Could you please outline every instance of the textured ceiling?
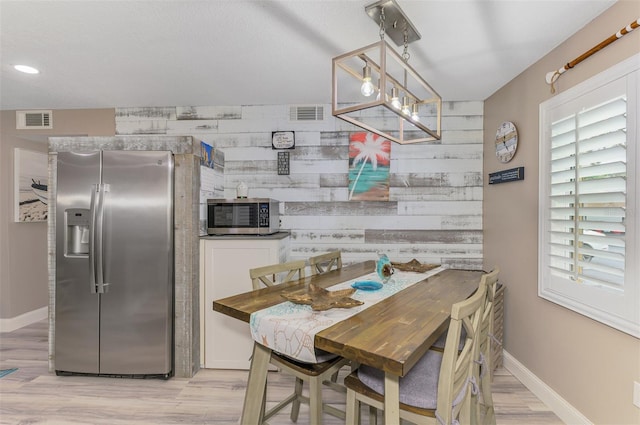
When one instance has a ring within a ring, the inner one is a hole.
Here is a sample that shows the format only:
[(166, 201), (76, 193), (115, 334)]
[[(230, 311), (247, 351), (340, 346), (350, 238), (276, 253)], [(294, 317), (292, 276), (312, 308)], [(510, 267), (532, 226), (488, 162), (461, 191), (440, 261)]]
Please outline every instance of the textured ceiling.
[[(326, 104), (331, 102), (331, 58), (379, 40), (377, 24), (365, 14), (364, 7), (374, 0), (299, 0), (295, 1), (243, 0), (62, 1), (0, 0), (0, 109), (33, 109), (90, 108), (137, 106), (280, 104)], [(397, 0), (423, 38), (409, 45), (410, 63), (445, 100), (484, 100), (493, 93), (613, 4), (614, 0), (441, 0)], [(22, 63), (38, 67), (42, 73), (36, 75), (19, 74), (12, 66)]]

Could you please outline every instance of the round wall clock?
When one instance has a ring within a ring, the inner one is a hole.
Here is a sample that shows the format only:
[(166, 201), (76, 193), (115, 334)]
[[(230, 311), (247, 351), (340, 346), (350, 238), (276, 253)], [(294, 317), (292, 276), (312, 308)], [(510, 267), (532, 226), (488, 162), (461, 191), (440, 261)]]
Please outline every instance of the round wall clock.
[(505, 121), (498, 128), (495, 139), (496, 155), (499, 161), (505, 163), (510, 161), (515, 154), (518, 142), (518, 137), (517, 130), (514, 124), (511, 122)]

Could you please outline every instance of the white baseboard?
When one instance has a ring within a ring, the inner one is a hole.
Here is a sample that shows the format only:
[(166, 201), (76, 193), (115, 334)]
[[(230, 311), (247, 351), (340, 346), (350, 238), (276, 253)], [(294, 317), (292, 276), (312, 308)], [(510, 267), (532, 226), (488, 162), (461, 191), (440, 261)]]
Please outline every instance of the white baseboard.
[(6, 319), (0, 319), (0, 332), (11, 332), (15, 330), (39, 321), (46, 319), (48, 316), (48, 308), (46, 306), (39, 309), (28, 312), (12, 318)]
[(551, 409), (565, 424), (574, 425), (594, 425), (588, 419), (564, 399), (506, 351), (503, 351), (503, 364), (506, 369), (524, 385), (537, 397)]

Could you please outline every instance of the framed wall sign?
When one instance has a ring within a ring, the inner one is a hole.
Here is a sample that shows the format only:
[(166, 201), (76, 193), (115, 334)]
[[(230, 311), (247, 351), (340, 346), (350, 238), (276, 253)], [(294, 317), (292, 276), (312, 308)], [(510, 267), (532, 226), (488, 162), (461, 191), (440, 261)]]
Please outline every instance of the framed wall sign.
[(273, 131), (272, 134), (272, 149), (295, 149), (295, 133), (292, 131)]
[(524, 180), (524, 167), (519, 167), (511, 169), (492, 173), (489, 174), (489, 184), (496, 184), (508, 182)]

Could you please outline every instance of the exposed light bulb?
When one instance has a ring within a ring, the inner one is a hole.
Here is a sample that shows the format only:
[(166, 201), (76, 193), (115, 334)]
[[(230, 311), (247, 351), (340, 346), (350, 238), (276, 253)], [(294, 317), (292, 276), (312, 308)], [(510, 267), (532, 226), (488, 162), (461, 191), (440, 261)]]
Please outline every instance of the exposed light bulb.
[(39, 72), (39, 70), (30, 66), (24, 65), (15, 65), (14, 68), (19, 71), (24, 73), (31, 74), (38, 74)]
[(418, 104), (416, 103), (415, 102), (412, 106), (412, 110), (411, 119), (414, 121), (419, 121), (418, 108)]
[(369, 66), (365, 66), (363, 69), (363, 82), (361, 86), (361, 92), (363, 96), (368, 97), (372, 95), (375, 91), (375, 87), (371, 80), (371, 70)]
[(399, 109), (401, 108), (401, 104), (398, 97), (397, 92), (397, 90), (394, 86), (391, 90), (391, 104), (394, 108)]
[(403, 98), (403, 102), (401, 111), (406, 115), (410, 115), (410, 110), (408, 102), (408, 99), (405, 95)]

